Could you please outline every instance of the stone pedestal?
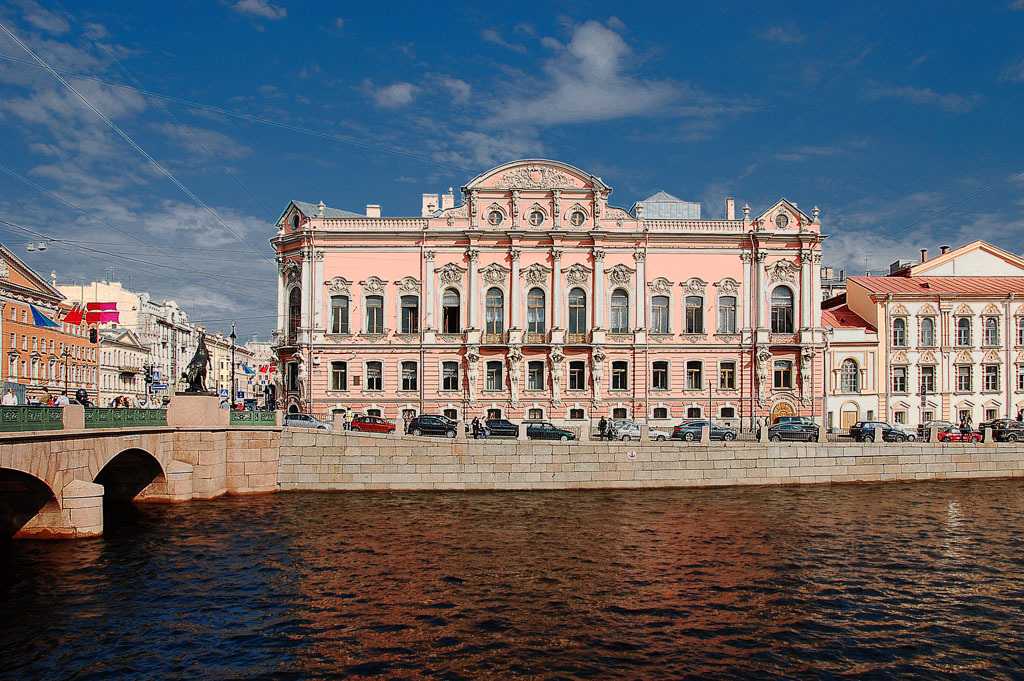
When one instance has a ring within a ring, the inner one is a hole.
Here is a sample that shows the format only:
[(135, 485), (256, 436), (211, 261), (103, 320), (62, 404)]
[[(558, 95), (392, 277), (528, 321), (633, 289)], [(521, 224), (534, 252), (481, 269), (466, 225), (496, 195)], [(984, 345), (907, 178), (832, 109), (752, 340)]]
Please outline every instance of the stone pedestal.
[(994, 443), (993, 434), (992, 428), (988, 427), (982, 429), (982, 442), (989, 444)]
[(703, 425), (701, 428), (701, 433), (700, 442), (705, 443), (710, 443), (710, 425)]
[(84, 407), (79, 404), (69, 404), (62, 408), (63, 429), (85, 429), (84, 414)]
[(928, 442), (933, 443), (938, 442), (938, 427), (934, 425), (929, 427), (927, 436)]
[(640, 440), (642, 442), (650, 442), (650, 429), (648, 425), (644, 424), (645, 425), (641, 425)]
[(527, 425), (524, 423), (518, 426), (518, 433), (517, 440), (522, 441), (528, 441), (527, 430)]
[[(344, 431), (345, 413), (343, 412), (335, 412), (333, 419), (333, 424), (332, 429), (339, 432)], [(396, 433), (403, 434), (402, 429), (396, 424)]]
[(768, 443), (768, 426), (762, 424), (758, 430), (758, 438), (759, 442), (764, 443)]
[(883, 429), (879, 426), (874, 427), (874, 435), (873, 435), (875, 443), (884, 443)]
[(176, 394), (171, 400), (167, 412), (167, 425), (174, 427), (202, 427), (229, 426), (230, 409), (220, 409), (220, 400), (217, 396), (205, 395)]
[(818, 430), (817, 441), (819, 443), (828, 443), (828, 429), (824, 426), (819, 426)]
[(584, 422), (580, 428), (580, 432), (579, 441), (591, 441), (591, 433), (592, 427), (589, 422)]
[(456, 432), (455, 435), (455, 440), (460, 441), (466, 441), (466, 423), (462, 420), (456, 420), (455, 423)]

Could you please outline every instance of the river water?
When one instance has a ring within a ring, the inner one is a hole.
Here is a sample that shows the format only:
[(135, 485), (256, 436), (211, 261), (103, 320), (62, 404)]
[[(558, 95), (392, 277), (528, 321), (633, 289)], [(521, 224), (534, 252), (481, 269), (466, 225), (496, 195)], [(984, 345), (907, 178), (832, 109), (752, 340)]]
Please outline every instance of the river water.
[(792, 678), (1023, 679), (1024, 670), (1024, 480), (870, 485), (621, 491), (469, 493), (291, 493), (109, 510), (104, 538), (59, 542), (18, 541), (0, 545), (0, 678), (11, 679), (469, 679), (787, 679)]

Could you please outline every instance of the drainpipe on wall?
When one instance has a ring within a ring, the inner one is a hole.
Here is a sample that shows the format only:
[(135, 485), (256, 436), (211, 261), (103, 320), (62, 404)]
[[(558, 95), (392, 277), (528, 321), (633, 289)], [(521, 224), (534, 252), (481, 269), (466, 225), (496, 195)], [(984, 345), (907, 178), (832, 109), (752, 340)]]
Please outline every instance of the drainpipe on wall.
[[(427, 224), (425, 219), (420, 242), (420, 279), (421, 285), (418, 309), (419, 343), (419, 410), (418, 415), (422, 415), (424, 411), (424, 393), (426, 376), (424, 338), (425, 311), (427, 282), (425, 280), (425, 232)], [(401, 314), (401, 303), (399, 299), (399, 314)]]
[(751, 320), (750, 328), (752, 333), (751, 339), (750, 366), (751, 383), (749, 425), (752, 433), (755, 429), (755, 397), (758, 391), (756, 371), (757, 339), (756, 312), (754, 303), (760, 292), (754, 292), (757, 281), (757, 261), (755, 255), (756, 251), (752, 228), (748, 233), (751, 249), (751, 267), (747, 279), (748, 302), (747, 313)]
[(642, 302), (643, 306), (644, 340), (645, 338), (644, 355), (644, 424), (649, 426), (649, 415), (650, 411), (649, 398), (649, 393), (651, 374), (651, 369), (649, 361), (649, 311), (647, 303), (647, 284), (646, 279), (647, 275), (646, 262), (646, 258), (648, 253), (649, 237), (648, 227), (644, 227), (644, 265), (645, 281), (640, 282), (641, 291), (638, 297), (638, 303)]

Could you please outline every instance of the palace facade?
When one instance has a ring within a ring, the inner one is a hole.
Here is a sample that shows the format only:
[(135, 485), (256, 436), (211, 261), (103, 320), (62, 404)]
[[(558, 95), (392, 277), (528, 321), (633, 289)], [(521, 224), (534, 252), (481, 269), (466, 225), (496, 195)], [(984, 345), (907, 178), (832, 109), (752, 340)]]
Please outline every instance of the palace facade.
[(459, 206), (453, 194), (424, 195), (420, 217), (381, 217), (379, 206), (368, 206), (365, 215), (292, 200), (277, 222), (278, 308), (275, 341), (283, 409), (325, 415), (345, 409), (395, 418), (422, 413), (442, 413), (460, 419), (489, 415), (518, 419), (546, 419), (569, 425), (605, 416), (668, 425), (685, 418), (707, 417), (745, 428), (769, 415), (823, 415), (824, 340), (821, 327), (820, 228), (816, 207), (809, 216), (784, 198), (756, 216), (745, 206), (737, 218), (732, 199), (727, 200), (725, 219), (701, 219), (700, 206), (660, 193), (625, 210), (608, 204), (612, 189), (599, 178), (564, 163), (525, 159), (490, 169), (465, 184)]

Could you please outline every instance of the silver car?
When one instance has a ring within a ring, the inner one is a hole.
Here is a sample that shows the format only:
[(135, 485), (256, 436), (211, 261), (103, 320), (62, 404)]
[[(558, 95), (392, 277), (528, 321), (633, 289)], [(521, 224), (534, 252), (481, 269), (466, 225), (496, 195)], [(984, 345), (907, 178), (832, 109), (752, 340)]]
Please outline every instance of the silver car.
[[(616, 426), (613, 431), (616, 439), (623, 441), (640, 440), (642, 428), (639, 423), (628, 421), (618, 421)], [(649, 438), (653, 441), (666, 441), (670, 436), (669, 432), (651, 427), (649, 429)]]
[(294, 413), (284, 414), (283, 422), (283, 426), (288, 427), (308, 428), (325, 430), (329, 430), (333, 428), (333, 423), (327, 422), (308, 414)]

